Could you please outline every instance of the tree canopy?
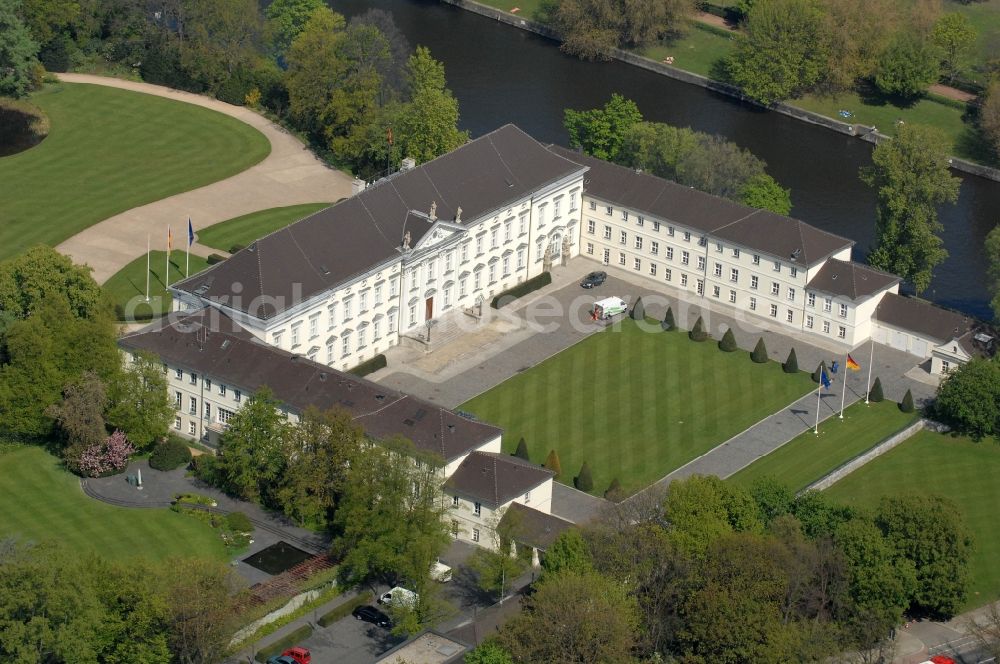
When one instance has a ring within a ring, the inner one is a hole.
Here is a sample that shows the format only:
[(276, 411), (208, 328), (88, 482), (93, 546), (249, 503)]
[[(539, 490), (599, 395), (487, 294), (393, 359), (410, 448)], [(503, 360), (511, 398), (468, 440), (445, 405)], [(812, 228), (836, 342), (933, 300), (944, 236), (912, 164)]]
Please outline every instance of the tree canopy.
[(39, 46), (18, 14), (19, 4), (18, 0), (0, 0), (0, 96), (22, 97), (28, 94), (37, 84), (39, 64), (37, 58)]
[(613, 51), (616, 47), (633, 47), (649, 43), (671, 35), (676, 35), (684, 31), (687, 20), (694, 10), (696, 4), (690, 0), (552, 0), (544, 4), (542, 9), (544, 20), (554, 28), (562, 40), (561, 48), (564, 52), (589, 60), (600, 59), (609, 60)]
[(1000, 434), (1000, 365), (996, 360), (976, 358), (951, 370), (939, 387), (933, 408), (935, 416), (945, 421), (959, 431), (967, 434), (976, 439)]

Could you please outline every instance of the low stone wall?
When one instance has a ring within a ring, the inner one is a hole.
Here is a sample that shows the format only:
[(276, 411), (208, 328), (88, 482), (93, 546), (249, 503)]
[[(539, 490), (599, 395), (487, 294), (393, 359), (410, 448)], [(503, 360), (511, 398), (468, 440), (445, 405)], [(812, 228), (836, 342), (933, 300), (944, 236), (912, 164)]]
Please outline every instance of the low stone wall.
[(846, 476), (897, 446), (921, 430), (928, 426), (928, 421), (922, 418), (886, 439), (871, 449), (849, 461), (819, 480), (808, 486), (803, 492), (813, 490), (824, 490)]
[(335, 581), (320, 588), (304, 592), (294, 597), (281, 607), (244, 627), (235, 634), (231, 640), (230, 647), (234, 647), (244, 642), (255, 634), (260, 628), (294, 612), (307, 603), (313, 601), (329, 588), (335, 586)]
[[(819, 114), (783, 103), (777, 103), (766, 107), (745, 97), (739, 88), (620, 49), (615, 49), (612, 54), (615, 59), (649, 71), (733, 97), (750, 104), (769, 109), (796, 119), (816, 125), (875, 144), (881, 140), (889, 137), (869, 126), (847, 123)], [(511, 26), (557, 41), (558, 37), (553, 29), (543, 24), (523, 18), (473, 0), (441, 0), (447, 3)], [(952, 156), (950, 163), (954, 170), (1000, 182), (1000, 170)]]

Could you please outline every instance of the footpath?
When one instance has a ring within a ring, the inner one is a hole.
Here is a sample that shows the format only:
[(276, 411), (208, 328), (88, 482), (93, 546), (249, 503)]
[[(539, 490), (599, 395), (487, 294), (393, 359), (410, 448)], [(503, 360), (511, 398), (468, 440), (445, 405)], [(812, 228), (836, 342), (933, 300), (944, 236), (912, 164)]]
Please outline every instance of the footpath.
[[(351, 194), (351, 177), (323, 163), (297, 138), (263, 116), (247, 108), (230, 104), (208, 97), (146, 83), (84, 74), (59, 73), (60, 81), (107, 86), (171, 99), (200, 106), (228, 115), (257, 129), (267, 138), (271, 145), (271, 152), (263, 161), (229, 178), (120, 213), (83, 230), (56, 247), (60, 252), (69, 256), (77, 263), (89, 265), (97, 282), (102, 283), (146, 251), (147, 235), (152, 239), (152, 249), (166, 250), (165, 228), (171, 224), (182, 238), (187, 219), (192, 218), (196, 230), (231, 218), (269, 208), (327, 201), (334, 202)], [(191, 252), (202, 257), (217, 251), (196, 243)]]

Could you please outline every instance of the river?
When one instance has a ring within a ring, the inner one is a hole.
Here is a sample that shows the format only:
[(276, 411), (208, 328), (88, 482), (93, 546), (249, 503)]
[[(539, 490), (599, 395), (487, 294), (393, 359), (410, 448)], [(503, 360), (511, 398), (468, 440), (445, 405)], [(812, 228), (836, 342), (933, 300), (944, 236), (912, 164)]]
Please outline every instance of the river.
[[(584, 109), (602, 105), (614, 91), (636, 101), (645, 118), (723, 135), (766, 161), (769, 173), (792, 192), (793, 216), (856, 241), (854, 260), (863, 260), (874, 237), (874, 193), (857, 178), (859, 168), (870, 163), (871, 144), (749, 105), (729, 97), (618, 62), (584, 62), (561, 53), (554, 42), (434, 0), (333, 0), (332, 7), (349, 17), (373, 7), (391, 11), (399, 28), (412, 43), (429, 47), (434, 57), (444, 62), (449, 86), (460, 102), (461, 126), (477, 136), (506, 123), (515, 123), (541, 141), (565, 144), (569, 141), (561, 123), (564, 108)], [(994, 211), (1000, 209), (1000, 183), (955, 173), (963, 178), (958, 203), (940, 208), (948, 259), (936, 268), (931, 286), (924, 294), (928, 299), (981, 317), (992, 318), (985, 280), (984, 236), (998, 223)]]

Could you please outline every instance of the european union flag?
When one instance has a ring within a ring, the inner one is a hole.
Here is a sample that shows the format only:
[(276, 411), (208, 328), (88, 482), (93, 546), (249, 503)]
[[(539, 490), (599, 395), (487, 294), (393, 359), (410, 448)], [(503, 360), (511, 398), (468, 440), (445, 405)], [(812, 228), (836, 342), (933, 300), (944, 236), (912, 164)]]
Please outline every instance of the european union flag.
[(829, 389), (831, 386), (831, 382), (824, 367), (821, 372), (820, 382), (821, 382), (824, 388)]

